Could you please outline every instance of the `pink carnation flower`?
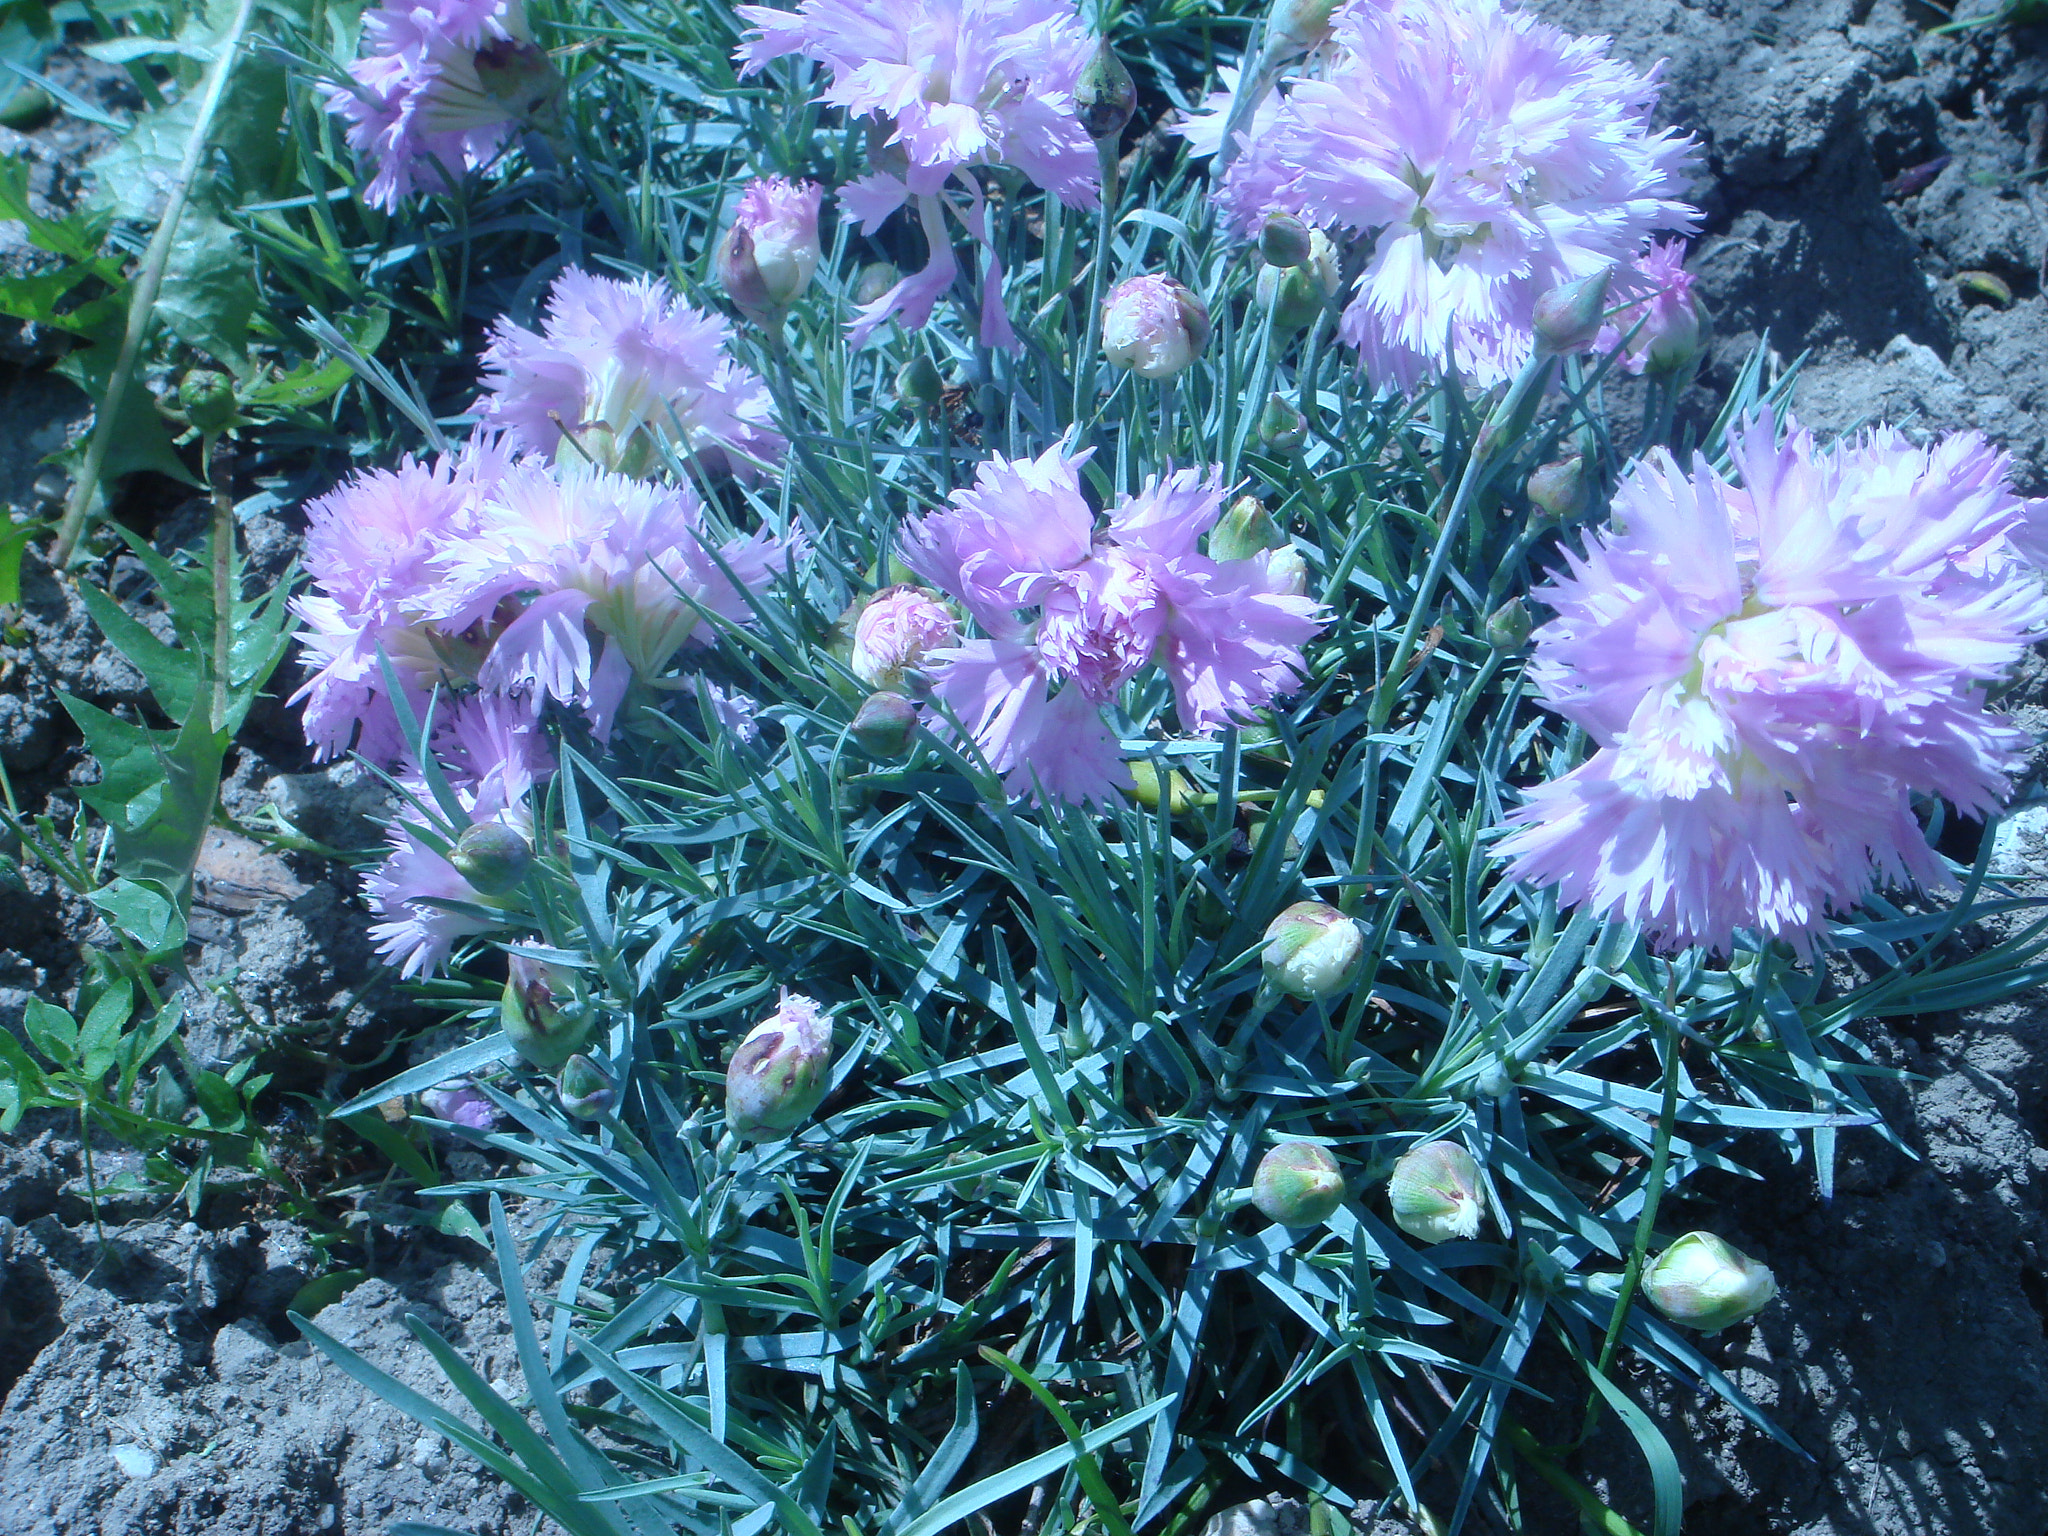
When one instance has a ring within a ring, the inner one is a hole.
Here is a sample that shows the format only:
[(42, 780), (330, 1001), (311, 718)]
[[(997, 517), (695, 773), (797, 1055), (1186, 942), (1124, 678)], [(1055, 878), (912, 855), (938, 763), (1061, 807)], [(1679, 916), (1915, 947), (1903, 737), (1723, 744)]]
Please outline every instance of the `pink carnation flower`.
[(1609, 289), (1609, 300), (1622, 306), (1597, 337), (1593, 349), (1603, 356), (1627, 345), (1619, 360), (1630, 372), (1640, 374), (1648, 370), (1664, 373), (1687, 366), (1698, 353), (1702, 327), (1697, 301), (1693, 295), (1694, 276), (1684, 268), (1685, 243), (1676, 239), (1657, 241), (1628, 267), (1618, 271)]
[(909, 584), (882, 590), (863, 607), (855, 625), (850, 667), (856, 676), (873, 688), (900, 688), (907, 675), (920, 670), (928, 653), (957, 645), (959, 628), (952, 612), (927, 591)]
[[(596, 277), (572, 267), (561, 273), (550, 290), (542, 330), (537, 333), (500, 318), (484, 355), (486, 392), (475, 407), (483, 424), (501, 429), (514, 446), (562, 460), (583, 459), (637, 474), (658, 466), (660, 445), (681, 456), (695, 455), (705, 467), (758, 478), (761, 465), (777, 461), (787, 442), (773, 428), (768, 396), (760, 378), (728, 356), (729, 322), (680, 301), (662, 280), (645, 276), (632, 282)], [(562, 446), (567, 433), (574, 433), (576, 445)]]
[(497, 1107), (466, 1077), (435, 1086), (420, 1095), (422, 1106), (431, 1117), (480, 1131), (488, 1131), (495, 1127), (500, 1117)]
[(300, 637), (312, 675), (291, 701), (305, 704), (306, 735), (322, 761), (354, 748), (377, 762), (393, 764), (403, 755), (403, 736), (387, 690), (384, 659), (406, 693), (417, 717), (424, 714), (433, 685), (472, 682), (489, 642), (487, 615), (465, 629), (451, 629), (433, 616), (438, 612), (441, 552), (475, 530), (478, 499), (511, 462), (500, 446), (484, 438), (427, 465), (405, 458), (397, 470), (361, 473), (307, 506), (305, 565), (314, 585), (292, 605), (306, 626)]
[(363, 196), (373, 206), (393, 210), (424, 181), (438, 190), (453, 190), (452, 176), (461, 169), (476, 170), (501, 154), (519, 127), (552, 104), (560, 80), (546, 54), (532, 44), (521, 0), (421, 0), (375, 7), (363, 17), (363, 54), (348, 67), (353, 85), (322, 87), (328, 109), (348, 122), (347, 143), (375, 167)]
[(738, 624), (750, 616), (751, 600), (787, 563), (793, 548), (765, 532), (712, 545), (701, 532), (702, 508), (694, 489), (654, 484), (582, 465), (522, 463), (506, 473), (481, 509), (472, 535), (444, 551), (440, 620), (457, 633), (489, 616), (510, 612), (476, 675), (486, 692), (522, 695), (536, 711), (546, 696), (583, 710), (603, 738), (632, 678), (657, 679), (685, 644), (705, 644), (700, 609)]
[[(1221, 483), (1191, 470), (1174, 471), (1120, 502), (1100, 531), (1077, 476), (1088, 454), (1068, 456), (1062, 443), (1033, 461), (995, 459), (981, 466), (972, 486), (953, 494), (950, 508), (922, 519), (905, 531), (906, 563), (962, 601), (987, 635), (927, 656), (935, 697), (950, 707), (1013, 793), (1042, 792), (1073, 803), (1101, 800), (1134, 782), (1100, 710), (1155, 657), (1174, 685), (1182, 726), (1199, 733), (1248, 719), (1292, 683), (1304, 667), (1300, 647), (1322, 627), (1317, 603), (1278, 588), (1265, 558), (1214, 561), (1197, 544), (1221, 516)], [(1038, 609), (1034, 624), (1018, 619), (1026, 609)]]
[[(1282, 208), (1324, 228), (1372, 239), (1371, 252), (1339, 327), (1378, 384), (1411, 389), (1435, 370), (1452, 365), (1482, 388), (1514, 375), (1531, 354), (1532, 310), (1542, 293), (1634, 256), (1654, 232), (1695, 228), (1697, 213), (1680, 199), (1694, 145), (1648, 124), (1657, 80), (1606, 56), (1607, 40), (1575, 38), (1499, 0), (1353, 0), (1334, 17), (1334, 40), (1315, 77), (1293, 80), (1282, 98), (1260, 103), (1220, 184), (1221, 201), (1237, 229), (1249, 235), (1269, 209)], [(1185, 130), (1198, 151), (1220, 149), (1230, 102), (1226, 96)]]
[[(882, 123), (891, 155), (873, 173), (846, 187), (841, 200), (863, 228), (872, 230), (907, 200), (914, 204), (930, 248), (928, 265), (861, 310), (849, 334), (857, 345), (893, 315), (909, 328), (922, 326), (958, 271), (941, 210), (949, 206), (973, 236), (989, 241), (981, 189), (965, 171), (975, 165), (1012, 165), (1071, 207), (1095, 206), (1100, 172), (1093, 143), (1076, 116), (1074, 92), (1095, 47), (1069, 0), (902, 0), (880, 5), (854, 0), (805, 0), (796, 12), (742, 5), (737, 13), (753, 30), (736, 54), (746, 74), (791, 53), (817, 60), (833, 72), (821, 99)], [(982, 340), (993, 347), (1016, 345), (1000, 300), (1000, 276), (990, 244), (990, 271), (983, 290)], [(947, 203), (949, 183), (965, 192), (965, 207)]]
[(1887, 429), (1823, 452), (1794, 424), (1781, 445), (1767, 413), (1729, 436), (1739, 487), (1697, 459), (1690, 477), (1662, 451), (1634, 467), (1615, 495), (1616, 521), (1538, 595), (1558, 616), (1539, 630), (1530, 676), (1545, 703), (1585, 729), (1598, 749), (1584, 765), (1531, 791), (1499, 847), (1514, 878), (1558, 886), (1561, 898), (1640, 925), (1661, 945), (1728, 951), (1739, 928), (1809, 946), (1829, 911), (1848, 911), (1880, 881), (1946, 888), (1949, 879), (1912, 812), (1913, 795), (1939, 795), (1972, 817), (1997, 809), (2029, 738), (1984, 708), (1984, 688), (2048, 627), (2048, 593), (2009, 543), (2031, 511), (2006, 485), (2009, 460), (1971, 432), (1921, 450)]

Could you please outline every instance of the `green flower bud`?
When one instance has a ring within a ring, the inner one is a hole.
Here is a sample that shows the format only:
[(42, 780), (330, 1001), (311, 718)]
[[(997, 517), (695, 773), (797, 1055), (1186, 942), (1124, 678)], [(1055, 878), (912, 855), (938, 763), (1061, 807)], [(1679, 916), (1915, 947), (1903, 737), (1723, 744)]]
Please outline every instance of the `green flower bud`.
[(226, 375), (210, 369), (192, 369), (183, 375), (178, 388), (178, 404), (187, 421), (200, 432), (211, 435), (226, 431), (241, 423), (233, 381)]
[(1539, 348), (1562, 356), (1589, 350), (1606, 318), (1608, 288), (1614, 271), (1611, 265), (1590, 276), (1555, 287), (1537, 299), (1533, 315), (1533, 325)]
[(851, 296), (855, 304), (865, 306), (880, 301), (900, 279), (901, 274), (892, 264), (885, 262), (874, 262), (863, 267), (856, 277)]
[(1440, 1140), (1414, 1146), (1397, 1161), (1388, 1187), (1395, 1223), (1407, 1234), (1429, 1244), (1478, 1235), (1483, 1208), (1480, 1172), (1470, 1153), (1459, 1143)]
[(594, 1020), (594, 1010), (579, 988), (572, 971), (516, 954), (509, 957), (510, 971), (501, 1002), (501, 1027), (519, 1055), (530, 1065), (546, 1073), (558, 1070), (587, 1042)]
[(533, 859), (532, 847), (517, 831), (499, 821), (475, 822), (458, 837), (449, 855), (449, 862), (475, 891), (487, 897), (503, 896), (522, 885)]
[(1270, 1220), (1287, 1227), (1311, 1227), (1328, 1220), (1342, 1204), (1347, 1187), (1334, 1156), (1323, 1146), (1304, 1142), (1288, 1142), (1275, 1147), (1263, 1157), (1256, 1170), (1252, 1186), (1251, 1204)]
[(547, 53), (532, 43), (512, 38), (490, 40), (475, 52), (474, 63), (478, 79), (487, 94), (516, 115), (531, 118), (544, 115), (555, 107), (562, 85), (561, 77)]
[(1259, 238), (1259, 248), (1265, 264), (1279, 268), (1295, 268), (1309, 261), (1313, 253), (1311, 228), (1296, 215), (1279, 210), (1272, 210), (1265, 215)]
[(1532, 619), (1526, 602), (1518, 598), (1505, 603), (1487, 618), (1485, 628), (1486, 639), (1493, 649), (1505, 652), (1517, 650), (1526, 642), (1532, 630)]
[(918, 728), (918, 715), (915, 705), (903, 695), (888, 691), (877, 691), (864, 701), (850, 725), (849, 733), (864, 753), (876, 759), (895, 759), (907, 752)]
[(1280, 58), (1312, 50), (1328, 40), (1331, 33), (1331, 19), (1337, 7), (1337, 0), (1275, 0), (1267, 22), (1265, 49), (1271, 55)]
[(1365, 940), (1356, 922), (1325, 903), (1305, 900), (1285, 908), (1265, 930), (1262, 963), (1266, 977), (1279, 989), (1298, 999), (1327, 1001), (1347, 990), (1356, 980), (1364, 960)]
[(609, 1113), (617, 1101), (616, 1085), (612, 1077), (587, 1055), (579, 1053), (570, 1057), (561, 1070), (558, 1086), (563, 1108), (572, 1116), (582, 1119), (598, 1119)]
[(1277, 594), (1291, 596), (1305, 596), (1308, 590), (1309, 574), (1306, 562), (1300, 551), (1290, 544), (1269, 553), (1267, 559), (1269, 587)]
[(1268, 265), (1261, 268), (1254, 285), (1259, 304), (1272, 310), (1276, 334), (1286, 336), (1313, 323), (1342, 284), (1335, 247), (1319, 228), (1307, 231), (1309, 253), (1303, 261), (1290, 266)]
[(1150, 759), (1129, 763), (1134, 782), (1132, 797), (1147, 809), (1156, 809), (1164, 798), (1171, 813), (1178, 814), (1186, 810), (1193, 801), (1193, 788), (1185, 776), (1177, 771), (1163, 769)]
[(928, 356), (920, 353), (902, 366), (896, 376), (896, 390), (899, 398), (914, 405), (928, 409), (937, 406), (941, 401), (944, 389), (943, 380), (936, 366)]
[(1074, 93), (1076, 111), (1082, 125), (1091, 138), (1099, 142), (1117, 139), (1131, 118), (1137, 105), (1137, 89), (1129, 71), (1105, 38), (1076, 82)]
[(1284, 540), (1271, 515), (1257, 496), (1245, 495), (1237, 499), (1226, 511), (1208, 535), (1208, 555), (1218, 562), (1245, 559), (1281, 547)]
[(1258, 424), (1259, 436), (1266, 445), (1282, 452), (1290, 452), (1301, 447), (1307, 439), (1308, 423), (1302, 412), (1278, 391), (1271, 393), (1261, 413)]
[(1540, 467), (1531, 473), (1526, 484), (1526, 492), (1533, 507), (1561, 522), (1569, 521), (1583, 514), (1590, 501), (1590, 487), (1586, 459), (1576, 455)]
[(777, 1012), (750, 1030), (729, 1063), (726, 1081), (726, 1115), (728, 1125), (735, 1135), (754, 1140), (769, 1140), (786, 1135), (803, 1125), (821, 1104), (829, 1085), (833, 1041), (831, 1019), (817, 1002), (800, 995), (784, 992)]
[(1670, 1321), (1706, 1332), (1714, 1332), (1740, 1322), (1757, 1313), (1778, 1294), (1773, 1272), (1712, 1233), (1695, 1231), (1680, 1237), (1643, 1271), (1642, 1292)]

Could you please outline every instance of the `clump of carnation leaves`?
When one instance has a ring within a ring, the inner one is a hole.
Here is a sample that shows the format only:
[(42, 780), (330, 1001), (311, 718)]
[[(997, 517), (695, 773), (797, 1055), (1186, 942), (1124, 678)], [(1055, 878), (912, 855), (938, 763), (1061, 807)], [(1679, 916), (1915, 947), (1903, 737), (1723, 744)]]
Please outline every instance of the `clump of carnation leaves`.
[[(365, 98), (334, 98), (398, 238), (475, 243), (479, 341), (461, 394), (403, 403), (400, 420), (476, 422), (463, 442), (405, 443), (308, 506), (305, 725), (322, 755), (360, 754), (400, 795), (385, 860), (365, 881), (385, 959), (470, 1028), (466, 1043), (365, 1090), (343, 1113), (421, 1092), (497, 1172), (438, 1192), (483, 1219), (507, 1290), (524, 1385), (509, 1401), (421, 1328), (470, 1408), (433, 1408), (305, 1321), (308, 1337), (579, 1533), (1184, 1530), (1234, 1498), (1302, 1491), (1338, 1530), (1403, 1510), (1448, 1529), (1548, 1529), (1598, 1505), (1586, 1415), (1636, 1391), (1618, 1355), (1720, 1396), (1761, 1433), (1784, 1438), (1693, 1335), (1630, 1295), (1639, 1258), (1716, 1221), (1695, 1177), (1782, 1159), (1826, 1191), (1839, 1137), (1886, 1134), (1869, 1096), (1872, 1020), (1993, 1000), (2042, 979), (2042, 925), (1940, 835), (2032, 788), (1995, 692), (2047, 623), (2039, 513), (1980, 439), (1815, 441), (1788, 417), (1791, 379), (1750, 358), (1713, 423), (1669, 431), (1699, 328), (1682, 242), (1689, 144), (1651, 128), (1656, 76), (1492, 0), (1351, 0), (1285, 69), (1238, 69), (1228, 30), (1129, 8), (1108, 38), (1147, 99), (1203, 103), (1185, 139), (1088, 140), (1095, 18), (1057, 0), (516, 8), (480, 3), (375, 10), (354, 77), (429, 115), (449, 50), (530, 37), (564, 79), (544, 145), (490, 123), (440, 147), (478, 185), (543, 152), (574, 169), (576, 197), (534, 172), (537, 228), (576, 226), (556, 271), (511, 271), (418, 134), (372, 135)], [(1180, 372), (1149, 378), (1103, 356), (1102, 299), (1137, 277), (1184, 284), (1213, 331)], [(1305, 324), (1268, 322), (1252, 239), (1276, 209), (1316, 226), (1346, 282)], [(803, 189), (787, 303), (706, 283), (772, 186)], [(1268, 926), (1292, 909), (1342, 937), (1347, 963), (1303, 1000), (1267, 977)], [(1612, 265), (1612, 300), (1575, 357), (1535, 345), (1536, 301)], [(1388, 1178), (1414, 1148), (1459, 1172), (1458, 1220), (1397, 1218)], [(1593, 490), (1563, 528), (1528, 504), (1532, 469), (1581, 459)], [(1283, 1226), (1253, 1196), (1279, 1146), (1317, 1180)], [(1651, 1530), (1683, 1503), (1654, 1422), (1627, 1412), (1656, 1485)], [(1605, 385), (1626, 376), (1649, 393), (1638, 424), (1606, 411)], [(1741, 1328), (1787, 1328), (1796, 1283)]]

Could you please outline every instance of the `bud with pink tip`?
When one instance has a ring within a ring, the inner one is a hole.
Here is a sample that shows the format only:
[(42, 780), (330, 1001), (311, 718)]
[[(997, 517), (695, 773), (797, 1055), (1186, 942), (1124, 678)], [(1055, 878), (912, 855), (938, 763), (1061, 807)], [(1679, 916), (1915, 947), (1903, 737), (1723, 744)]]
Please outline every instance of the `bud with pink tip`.
[(1532, 324), (1540, 351), (1566, 356), (1587, 351), (1595, 344), (1606, 316), (1609, 289), (1614, 273), (1612, 265), (1584, 278), (1557, 286), (1536, 299)]
[(1326, 903), (1308, 901), (1292, 904), (1278, 915), (1265, 931), (1262, 962), (1266, 977), (1283, 992), (1305, 1001), (1325, 1001), (1340, 995), (1356, 981), (1364, 959), (1364, 937), (1357, 923)]
[(953, 613), (931, 592), (911, 584), (886, 588), (867, 603), (855, 623), (851, 664), (854, 674), (870, 687), (892, 689), (902, 685), (907, 675), (919, 670), (927, 653), (959, 644), (959, 629)]
[(769, 325), (808, 288), (820, 259), (818, 220), (823, 188), (819, 184), (770, 178), (753, 180), (740, 197), (733, 223), (717, 249), (716, 263), (719, 280), (734, 303), (755, 322)]
[(1681, 1237), (1643, 1271), (1643, 1294), (1671, 1321), (1706, 1332), (1714, 1332), (1743, 1321), (1767, 1305), (1778, 1294), (1773, 1272), (1712, 1233), (1695, 1231)]
[(1186, 369), (1206, 346), (1211, 330), (1209, 314), (1197, 295), (1175, 279), (1148, 273), (1119, 283), (1104, 302), (1102, 341), (1104, 356), (1112, 363), (1146, 378), (1168, 378)]
[(569, 969), (516, 954), (509, 956), (509, 972), (501, 1003), (500, 1019), (505, 1035), (525, 1062), (542, 1071), (558, 1071), (590, 1036), (595, 1012)]
[(616, 1084), (611, 1075), (585, 1054), (578, 1053), (570, 1057), (561, 1070), (558, 1086), (563, 1108), (568, 1114), (581, 1119), (599, 1119), (613, 1110), (617, 1096)]
[(1288, 1227), (1318, 1226), (1336, 1212), (1345, 1197), (1345, 1182), (1334, 1156), (1322, 1146), (1305, 1142), (1288, 1142), (1275, 1147), (1263, 1157), (1254, 1174), (1250, 1202), (1270, 1220)]
[(831, 1017), (813, 999), (784, 991), (778, 1010), (747, 1033), (729, 1064), (726, 1081), (727, 1126), (737, 1135), (751, 1140), (769, 1140), (788, 1135), (807, 1121), (822, 1101), (829, 1085), (833, 1043)]

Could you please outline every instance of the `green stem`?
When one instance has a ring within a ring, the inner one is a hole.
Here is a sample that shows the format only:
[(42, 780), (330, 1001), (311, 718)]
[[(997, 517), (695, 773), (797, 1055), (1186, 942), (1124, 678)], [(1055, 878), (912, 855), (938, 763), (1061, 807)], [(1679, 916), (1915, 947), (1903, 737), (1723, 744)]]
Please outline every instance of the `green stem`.
[(220, 106), (256, 1), (240, 0), (201, 97), (193, 127), (160, 220), (145, 252), (143, 264), (130, 295), (125, 331), (78, 478), (68, 503), (50, 559), (54, 569), (63, 570), (75, 552), (95, 503), (124, 402), (154, 314), (184, 209), (208, 146), (212, 122)]
[(1072, 420), (1078, 423), (1098, 372), (1101, 313), (1107, 271), (1111, 256), (1118, 174), (1115, 139), (1111, 138), (1096, 142), (1102, 183), (1095, 246), (1089, 266), (1084, 345), (1073, 372)]
[(214, 507), (213, 547), (211, 553), (213, 597), (213, 694), (211, 724), (216, 734), (226, 730), (229, 710), (230, 679), (229, 674), (233, 632), (233, 596), (231, 575), (234, 529), (231, 471), (216, 476), (218, 434), (207, 434), (202, 441), (202, 474), (211, 490)]

